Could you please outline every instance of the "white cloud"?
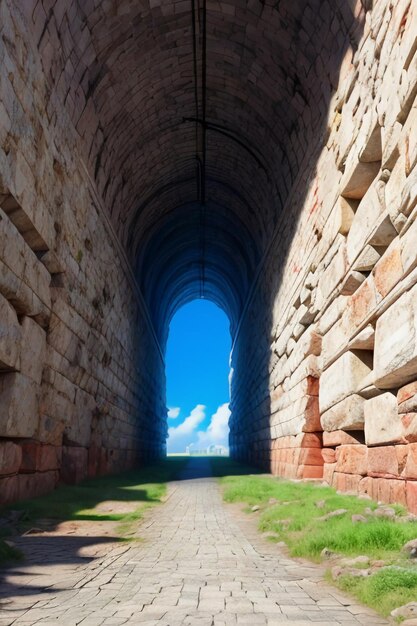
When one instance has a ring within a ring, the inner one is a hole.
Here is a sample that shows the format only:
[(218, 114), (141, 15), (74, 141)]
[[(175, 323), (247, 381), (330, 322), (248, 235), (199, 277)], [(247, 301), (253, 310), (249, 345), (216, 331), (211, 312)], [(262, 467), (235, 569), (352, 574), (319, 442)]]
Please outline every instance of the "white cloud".
[[(185, 452), (188, 445), (193, 445), (193, 450), (205, 449), (211, 445), (219, 445), (228, 447), (228, 435), (229, 433), (228, 422), (230, 414), (228, 403), (224, 403), (218, 407), (217, 411), (212, 416), (209, 424), (206, 430), (197, 430), (206, 417), (205, 405), (198, 404), (185, 419), (182, 423), (177, 426), (173, 426), (168, 429), (168, 433), (169, 437), (167, 442), (168, 452), (175, 453)], [(170, 410), (176, 411), (176, 407)]]
[(168, 440), (167, 442), (168, 452), (185, 452), (187, 446), (192, 442), (198, 427), (205, 418), (205, 405), (199, 404), (192, 410), (190, 414), (182, 423), (175, 427), (170, 427), (168, 430)]
[(169, 407), (168, 410), (168, 418), (175, 419), (179, 416), (180, 412), (180, 407)]
[(196, 443), (196, 448), (206, 448), (213, 444), (228, 447), (228, 440), (229, 430), (228, 423), (230, 415), (230, 411), (228, 403), (224, 403), (218, 407), (217, 411), (212, 415), (210, 423), (206, 431), (200, 431), (197, 433), (198, 439)]

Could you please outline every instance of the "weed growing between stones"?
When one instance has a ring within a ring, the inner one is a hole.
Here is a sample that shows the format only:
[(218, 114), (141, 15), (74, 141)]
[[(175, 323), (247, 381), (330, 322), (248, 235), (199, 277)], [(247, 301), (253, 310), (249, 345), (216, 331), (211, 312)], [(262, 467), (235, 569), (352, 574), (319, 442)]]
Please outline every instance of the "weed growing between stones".
[(329, 564), (328, 578), (340, 588), (353, 594), (363, 603), (386, 615), (399, 606), (417, 598), (417, 559), (408, 558), (402, 549), (407, 542), (417, 538), (417, 522), (401, 506), (383, 507), (370, 500), (336, 493), (332, 488), (310, 483), (297, 483), (264, 476), (230, 476), (221, 479), (224, 500), (228, 502), (242, 502), (248, 505), (246, 511), (259, 516), (259, 530), (267, 533), (270, 540), (276, 542), (285, 542), (291, 556), (307, 558), (316, 562), (326, 560)]

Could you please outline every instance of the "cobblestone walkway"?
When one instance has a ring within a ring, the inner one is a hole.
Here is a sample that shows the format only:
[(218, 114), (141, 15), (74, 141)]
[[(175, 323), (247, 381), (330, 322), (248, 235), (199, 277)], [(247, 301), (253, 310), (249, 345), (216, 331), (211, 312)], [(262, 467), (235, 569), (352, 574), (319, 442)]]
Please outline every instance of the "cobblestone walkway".
[(57, 625), (110, 626), (141, 624), (164, 626), (189, 625), (279, 624), (327, 626), (388, 623), (369, 610), (359, 606), (322, 582), (319, 567), (303, 565), (280, 555), (278, 548), (264, 540), (249, 523), (232, 512), (232, 508), (222, 503), (216, 480), (203, 475), (208, 471), (208, 462), (203, 459), (194, 459), (180, 481), (171, 484), (169, 497), (164, 505), (155, 508), (140, 526), (139, 532), (144, 541), (136, 544), (97, 544), (96, 558), (84, 558), (82, 546), (78, 548), (78, 559), (73, 559), (80, 537), (52, 546), (38, 537), (25, 564), (4, 572), (0, 594), (0, 626), (41, 624), (45, 626)]

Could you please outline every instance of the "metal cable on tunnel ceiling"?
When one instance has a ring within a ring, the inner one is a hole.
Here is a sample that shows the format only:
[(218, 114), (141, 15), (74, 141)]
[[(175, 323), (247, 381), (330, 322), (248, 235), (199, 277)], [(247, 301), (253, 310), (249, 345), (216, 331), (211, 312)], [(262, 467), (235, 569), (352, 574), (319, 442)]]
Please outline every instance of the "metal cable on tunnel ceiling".
[[(206, 15), (206, 0), (202, 0), (202, 7), (199, 0), (191, 0), (192, 23), (194, 88), (196, 120), (200, 117), (198, 81), (197, 46), (196, 21), (196, 7), (195, 2), (197, 1), (198, 11), (199, 34), (201, 41), (201, 116), (204, 121), (206, 118), (206, 84), (207, 74)], [(200, 280), (200, 297), (204, 299), (205, 267), (205, 221), (206, 199), (206, 130), (205, 125), (201, 125), (196, 121), (195, 126), (196, 130), (195, 136), (196, 144), (196, 168), (197, 190), (197, 198), (199, 202), (200, 218), (200, 248), (201, 252), (200, 265), (201, 269)], [(201, 151), (199, 145), (200, 129), (201, 127)]]
[(267, 178), (268, 182), (271, 182), (271, 178), (269, 174), (267, 169), (263, 163), (260, 158), (250, 146), (241, 139), (235, 133), (224, 126), (210, 122), (205, 122), (201, 119), (192, 117), (184, 117), (182, 121), (185, 123), (188, 122), (193, 122), (205, 126), (206, 130), (210, 130), (218, 133), (230, 139), (236, 143), (240, 146), (249, 154), (253, 157), (258, 165), (264, 172)]
[(206, 15), (206, 0), (203, 0), (202, 20), (203, 22), (202, 51), (202, 116), (204, 123), (202, 131), (202, 172), (201, 207), (200, 211), (201, 221), (200, 231), (201, 235), (201, 297), (204, 298), (205, 274), (205, 238), (206, 184), (206, 130), (205, 126), (206, 114), (206, 90), (207, 68), (207, 45), (206, 36), (207, 32)]
[[(192, 16), (192, 26), (193, 48), (193, 63), (194, 85), (194, 91), (195, 109), (198, 114), (199, 110), (198, 91), (197, 61), (197, 53), (196, 32), (195, 19), (196, 21), (195, 8), (195, 1), (191, 0)], [(195, 127), (196, 156), (197, 162), (197, 170), (199, 158), (198, 154), (199, 150), (198, 146), (199, 140), (199, 136), (198, 125), (196, 122)]]

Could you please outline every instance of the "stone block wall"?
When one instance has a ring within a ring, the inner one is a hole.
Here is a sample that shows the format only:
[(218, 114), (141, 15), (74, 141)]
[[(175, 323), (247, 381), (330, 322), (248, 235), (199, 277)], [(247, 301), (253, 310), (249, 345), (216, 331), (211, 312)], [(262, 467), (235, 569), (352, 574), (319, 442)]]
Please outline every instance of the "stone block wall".
[(0, 504), (50, 491), (59, 481), (76, 482), (86, 477), (127, 468), (160, 455), (164, 451), (166, 433), (163, 359), (126, 259), (114, 234), (79, 151), (79, 138), (64, 109), (54, 99), (54, 92), (43, 73), (38, 54), (32, 48), (15, 6), (12, 15), (8, 3), (2, 2), (0, 8), (2, 36), (0, 43), (0, 266)]
[(403, 503), (417, 513), (417, 220), (417, 7), (416, 2), (379, 0), (366, 14), (364, 30), (357, 44), (349, 49), (340, 70), (339, 85), (327, 111), (327, 124), (321, 137), (306, 137), (309, 147), (303, 164), (285, 205), (235, 342), (233, 357), (231, 448), (234, 455), (270, 468), (275, 474), (293, 478), (323, 478), (338, 489), (368, 494), (382, 501)]

